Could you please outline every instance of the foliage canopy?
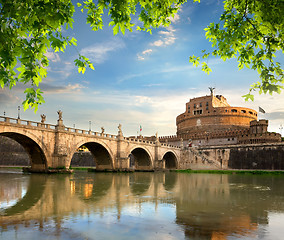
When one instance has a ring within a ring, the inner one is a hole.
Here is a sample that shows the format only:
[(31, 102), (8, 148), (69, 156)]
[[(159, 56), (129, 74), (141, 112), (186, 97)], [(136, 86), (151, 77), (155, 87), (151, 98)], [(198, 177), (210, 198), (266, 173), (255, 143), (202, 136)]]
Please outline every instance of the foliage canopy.
[[(212, 44), (212, 48), (216, 49), (211, 52), (202, 51), (203, 55), (201, 57), (191, 56), (189, 61), (197, 67), (200, 63), (200, 58), (206, 59), (210, 56), (219, 56), (223, 61), (233, 58), (237, 58), (239, 70), (245, 67), (255, 69), (259, 73), (260, 81), (251, 85), (249, 93), (243, 96), (246, 100), (250, 99), (253, 100), (254, 96), (250, 93), (254, 90), (258, 90), (260, 94), (269, 92), (271, 94), (274, 92), (280, 93), (283, 88), (284, 79), (283, 77), (284, 73), (279, 62), (274, 61), (276, 55), (276, 51), (280, 50), (284, 51), (284, 0), (226, 0), (224, 3), (224, 11), (220, 18), (220, 23), (212, 23), (205, 29), (206, 33), (206, 37)], [(206, 61), (202, 61), (202, 70), (209, 74), (211, 70), (208, 66)]]
[[(25, 89), (26, 99), (23, 103), (25, 110), (30, 107), (37, 110), (39, 104), (44, 102), (39, 84), (46, 75), (48, 63), (47, 52), (51, 49), (55, 52), (64, 51), (68, 45), (76, 45), (76, 39), (63, 35), (63, 29), (72, 28), (75, 7), (87, 15), (86, 22), (95, 31), (103, 28), (102, 17), (106, 10), (111, 18), (110, 27), (112, 25), (114, 36), (120, 31), (124, 34), (126, 30), (132, 31), (134, 25), (131, 21), (133, 16), (139, 10), (139, 20), (142, 26), (137, 26), (136, 30), (151, 32), (153, 28), (157, 28), (161, 26), (167, 27), (171, 23), (169, 18), (173, 16), (187, 0), (140, 0), (100, 0), (96, 1), (90, 0), (83, 1), (74, 5), (71, 0), (0, 0), (0, 84), (2, 88), (7, 87), (12, 88), (18, 82), (30, 85)], [(211, 55), (220, 57), (224, 60), (237, 57), (240, 69), (244, 66), (253, 68), (259, 72), (261, 81), (254, 84), (251, 89), (257, 89), (261, 92), (280, 92), (283, 82), (283, 71), (279, 63), (274, 61), (276, 50), (283, 49), (283, 36), (284, 12), (283, 0), (224, 0), (224, 12), (220, 18), (220, 23), (211, 23), (206, 29), (206, 35), (215, 50), (211, 52), (204, 51), (201, 58), (206, 59)], [(95, 69), (89, 59), (79, 54), (78, 59), (74, 60), (79, 72), (84, 73), (87, 67)], [(193, 55), (189, 59), (196, 67), (200, 62), (200, 58)], [(211, 71), (207, 63), (203, 61), (201, 69), (207, 73)], [(252, 94), (244, 96), (252, 99)], [(200, 0), (193, 0), (193, 2), (200, 2)]]

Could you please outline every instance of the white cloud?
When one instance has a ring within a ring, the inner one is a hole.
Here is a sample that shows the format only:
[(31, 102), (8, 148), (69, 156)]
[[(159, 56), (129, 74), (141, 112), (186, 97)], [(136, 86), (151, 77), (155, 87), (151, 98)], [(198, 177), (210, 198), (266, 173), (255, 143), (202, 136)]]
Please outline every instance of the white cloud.
[(45, 93), (48, 94), (59, 94), (68, 93), (81, 92), (82, 89), (86, 88), (86, 87), (82, 85), (77, 83), (75, 84), (70, 84), (70, 83), (66, 86), (54, 86), (48, 85), (44, 86), (44, 85), (42, 86)]
[(140, 60), (145, 60), (145, 56), (148, 55), (150, 55), (152, 53), (152, 49), (148, 49), (144, 50), (141, 54), (137, 54), (137, 55), (138, 60), (142, 61)]
[(150, 44), (150, 45), (158, 47), (162, 46), (164, 43), (162, 40), (158, 40), (154, 42)]
[[(174, 26), (168, 26), (165, 31), (159, 31), (160, 37), (161, 39), (158, 40), (151, 43), (150, 42), (150, 46), (154, 47), (165, 47), (174, 44), (177, 38), (175, 36), (175, 32), (176, 30), (172, 27)], [(153, 49), (147, 49), (142, 52), (137, 54), (137, 59), (141, 61), (146, 60), (145, 55), (148, 55), (153, 52)]]
[[(165, 47), (174, 44), (177, 38), (175, 36), (175, 32), (176, 30), (171, 26), (170, 26), (165, 29), (167, 30), (160, 31), (158, 32), (159, 34), (160, 39), (155, 41), (151, 43), (150, 42), (150, 46), (155, 47)], [(137, 56), (138, 60), (145, 60), (145, 56), (146, 52), (148, 54), (152, 52), (154, 50), (150, 49), (148, 49), (142, 52), (143, 53), (138, 53)]]
[(173, 35), (173, 33), (168, 31), (159, 31), (158, 33), (162, 35), (171, 36)]
[(152, 49), (148, 49), (142, 52), (143, 55), (148, 54), (150, 54), (152, 51)]
[(140, 62), (141, 61), (146, 59), (142, 56), (138, 54), (137, 53), (137, 58)]
[(175, 42), (176, 38), (174, 37), (169, 37), (165, 39), (164, 44), (167, 45), (171, 45)]
[(179, 14), (177, 13), (179, 12), (175, 13), (173, 17), (169, 17), (168, 19), (173, 23), (175, 23), (179, 22), (180, 18)]
[(52, 51), (47, 51), (46, 54), (45, 54), (48, 59), (53, 62), (60, 62), (61, 60), (58, 53), (50, 52)]
[(101, 43), (92, 45), (83, 49), (82, 49), (80, 53), (88, 58), (93, 62), (97, 64), (103, 63), (104, 62), (108, 59), (110, 52), (116, 51), (125, 47), (125, 45), (123, 41), (121, 39), (117, 38), (113, 38), (113, 40), (106, 42)]
[(187, 17), (188, 23), (191, 24), (191, 18), (189, 17)]
[(151, 87), (162, 86), (162, 84), (161, 83), (153, 84), (155, 83), (151, 84), (147, 84), (143, 86), (146, 87)]

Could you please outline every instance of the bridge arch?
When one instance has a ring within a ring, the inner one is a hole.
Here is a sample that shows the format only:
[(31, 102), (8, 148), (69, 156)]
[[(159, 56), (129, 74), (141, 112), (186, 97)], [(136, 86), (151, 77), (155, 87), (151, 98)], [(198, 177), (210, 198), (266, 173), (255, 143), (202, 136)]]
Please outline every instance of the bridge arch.
[(153, 159), (151, 154), (147, 149), (140, 146), (137, 146), (132, 148), (129, 153), (130, 159), (130, 163), (132, 158), (133, 158), (135, 171), (136, 170), (143, 170), (141, 171), (153, 170)]
[(14, 140), (24, 147), (30, 159), (31, 167), (34, 170), (40, 170), (42, 171), (47, 169), (49, 164), (49, 160), (50, 160), (47, 147), (45, 146), (39, 138), (32, 134), (28, 132), (21, 133), (13, 132), (1, 132), (0, 135), (1, 136), (7, 137)]
[(165, 162), (165, 168), (168, 169), (177, 169), (178, 167), (178, 159), (176, 155), (173, 151), (167, 151), (163, 156), (163, 158)]
[(114, 168), (114, 156), (110, 148), (104, 142), (100, 141), (98, 141), (94, 139), (95, 140), (87, 141), (81, 141), (74, 146), (71, 151), (71, 155), (69, 160), (68, 161), (68, 166), (70, 166), (72, 157), (79, 147), (83, 146), (83, 145), (87, 147), (94, 157), (94, 160), (96, 164), (96, 169), (99, 170), (113, 170)]

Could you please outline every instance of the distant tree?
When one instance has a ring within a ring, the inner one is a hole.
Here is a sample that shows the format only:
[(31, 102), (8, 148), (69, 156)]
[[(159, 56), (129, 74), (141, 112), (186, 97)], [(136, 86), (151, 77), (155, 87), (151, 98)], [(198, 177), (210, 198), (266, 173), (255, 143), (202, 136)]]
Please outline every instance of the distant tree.
[[(224, 11), (220, 18), (219, 24), (212, 23), (205, 29), (206, 33), (206, 37), (212, 43), (212, 47), (216, 49), (211, 52), (203, 51), (202, 59), (207, 59), (210, 55), (215, 56), (219, 56), (223, 61), (233, 58), (237, 58), (239, 70), (244, 67), (251, 68), (259, 73), (260, 79), (257, 83), (252, 84), (248, 94), (243, 96), (246, 100), (255, 98), (251, 91), (258, 90), (260, 94), (269, 92), (271, 94), (274, 92), (280, 93), (284, 83), (283, 72), (280, 63), (275, 61), (275, 55), (278, 50), (284, 51), (284, 0), (224, 0)], [(200, 63), (200, 58), (193, 55), (189, 60), (193, 65), (198, 66)], [(207, 62), (202, 61), (202, 70), (209, 74), (212, 70), (208, 67)]]
[[(75, 7), (71, 0), (0, 0), (0, 84), (2, 88), (7, 87), (12, 88), (18, 82), (30, 85), (25, 89), (26, 99), (23, 104), (25, 110), (30, 107), (37, 111), (38, 105), (44, 103), (39, 84), (47, 73), (46, 68), (49, 64), (46, 54), (49, 48), (56, 52), (65, 50), (68, 45), (76, 45), (76, 39), (64, 35), (62, 29), (72, 27), (74, 21), (73, 16)], [(206, 30), (206, 35), (216, 49), (210, 53), (204, 52), (203, 58), (207, 58), (210, 54), (214, 56), (219, 56), (224, 60), (234, 57), (238, 57), (239, 67), (247, 66), (259, 71), (263, 83), (257, 83), (251, 87), (264, 92), (280, 92), (283, 82), (283, 71), (278, 63), (273, 61), (275, 52), (279, 49), (283, 49), (283, 0), (226, 0), (223, 13), (218, 24), (212, 23)], [(137, 30), (146, 31), (151, 33), (152, 29), (162, 26), (167, 27), (171, 23), (169, 17), (172, 17), (187, 0), (140, 0), (100, 0), (93, 2), (93, 0), (86, 0), (76, 4), (79, 10), (87, 13), (86, 23), (95, 31), (102, 29), (103, 25), (102, 15), (106, 9), (111, 18), (110, 26), (113, 26), (114, 36), (120, 31), (124, 34), (126, 29), (132, 31), (134, 24), (130, 21), (139, 8), (139, 19), (142, 25), (136, 27)], [(89, 59), (79, 54), (78, 59), (74, 60), (79, 72), (84, 73), (87, 67), (95, 69)], [(191, 56), (189, 61), (198, 66), (201, 57)], [(208, 74), (211, 70), (204, 61), (201, 68)], [(245, 98), (252, 98), (249, 93)], [(200, 0), (193, 0), (193, 2), (200, 2)]]

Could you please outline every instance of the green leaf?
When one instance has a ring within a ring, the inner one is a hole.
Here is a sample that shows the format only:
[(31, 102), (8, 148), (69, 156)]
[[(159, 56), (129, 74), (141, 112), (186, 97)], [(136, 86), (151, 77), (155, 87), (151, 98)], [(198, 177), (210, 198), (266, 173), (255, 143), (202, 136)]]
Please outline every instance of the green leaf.
[(119, 26), (117, 23), (113, 28), (113, 33), (114, 35), (118, 34), (119, 30)]

